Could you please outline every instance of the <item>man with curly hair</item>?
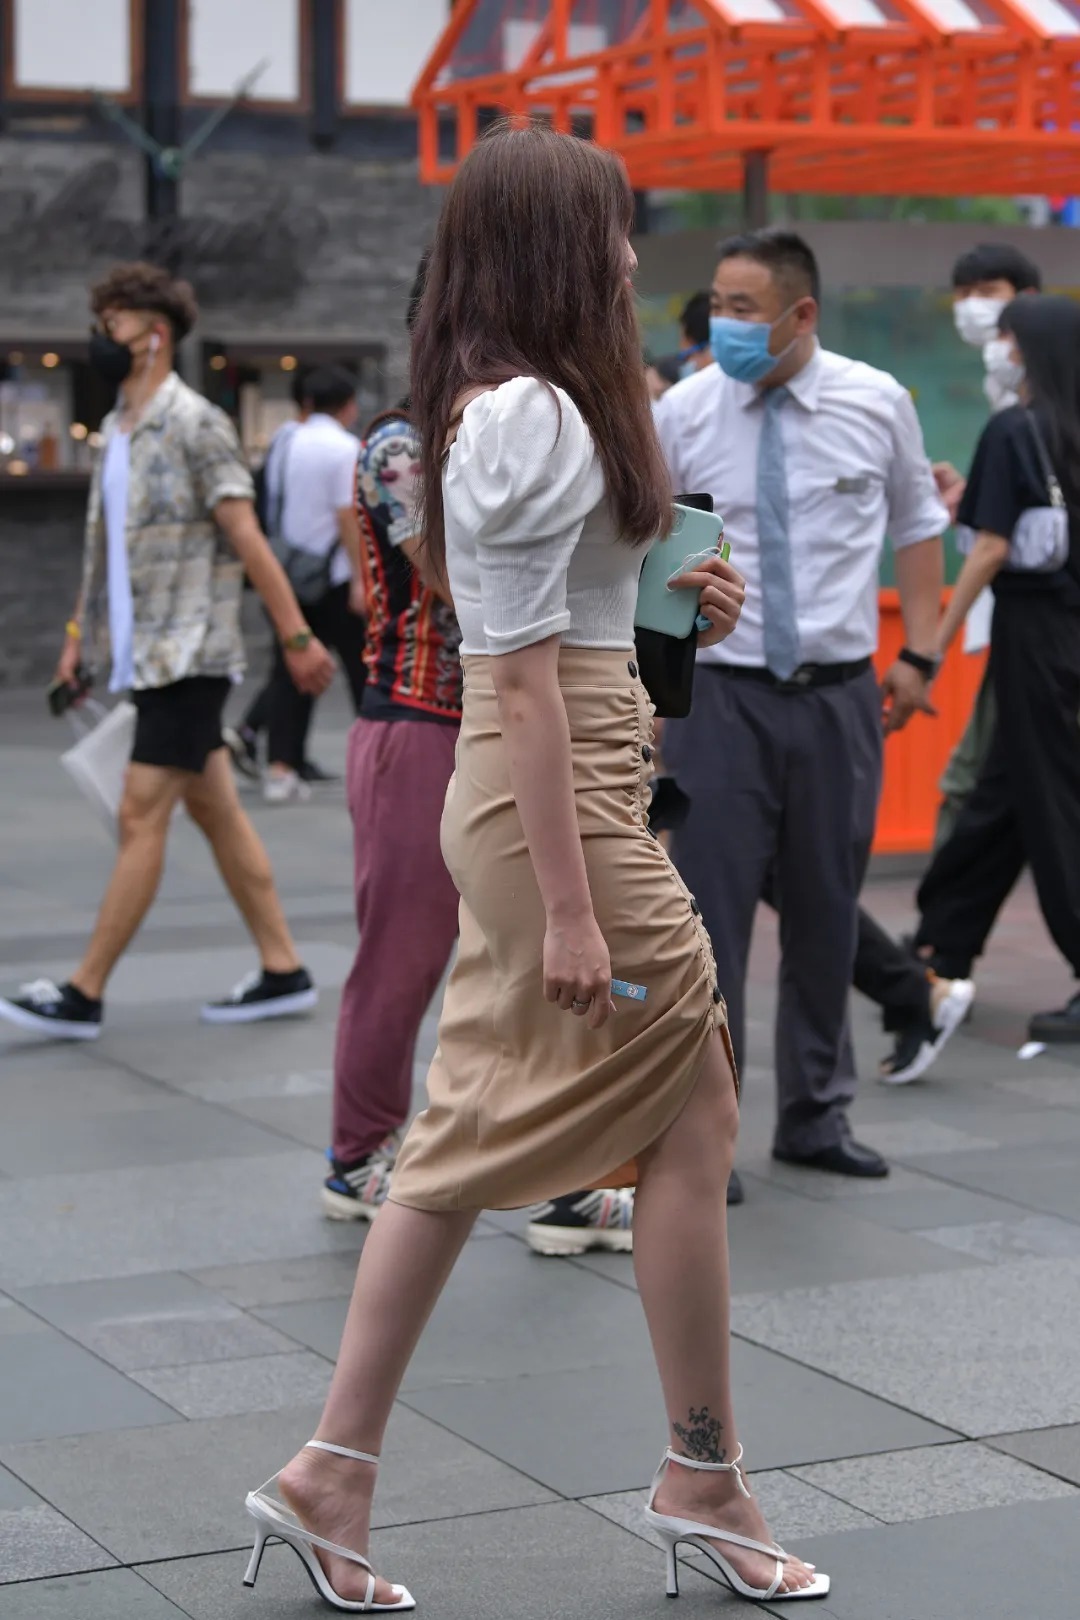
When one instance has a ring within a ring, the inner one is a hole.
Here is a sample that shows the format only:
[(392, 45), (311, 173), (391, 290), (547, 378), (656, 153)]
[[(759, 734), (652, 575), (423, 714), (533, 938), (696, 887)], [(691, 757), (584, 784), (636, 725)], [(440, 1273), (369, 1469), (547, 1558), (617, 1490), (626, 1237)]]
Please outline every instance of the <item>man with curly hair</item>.
[(110, 692), (129, 693), (138, 715), (119, 813), (119, 853), (89, 945), (76, 971), (62, 986), (40, 979), (0, 1006), (0, 1016), (26, 1030), (61, 1039), (92, 1039), (100, 1034), (106, 981), (143, 921), (159, 886), (169, 825), (178, 802), (205, 834), (227, 887), (257, 945), (261, 965), (228, 995), (201, 1010), (208, 1023), (241, 1023), (305, 1011), (315, 1004), (316, 990), (297, 953), (281, 908), (266, 851), (240, 804), (222, 735), (222, 706), (245, 667), (239, 610), (245, 572), (267, 608), (296, 686), (311, 694), (323, 691), (334, 673), (330, 655), (314, 637), (254, 515), (252, 482), (230, 419), (184, 383), (173, 369), (175, 348), (195, 324), (197, 309), (191, 287), (149, 263), (120, 264), (90, 292), (96, 327), (91, 343), (91, 362), (120, 392), (103, 426), (103, 448), (94, 467), (89, 500), (82, 590), (69, 624), (56, 676), (70, 684), (80, 666), (111, 665)]

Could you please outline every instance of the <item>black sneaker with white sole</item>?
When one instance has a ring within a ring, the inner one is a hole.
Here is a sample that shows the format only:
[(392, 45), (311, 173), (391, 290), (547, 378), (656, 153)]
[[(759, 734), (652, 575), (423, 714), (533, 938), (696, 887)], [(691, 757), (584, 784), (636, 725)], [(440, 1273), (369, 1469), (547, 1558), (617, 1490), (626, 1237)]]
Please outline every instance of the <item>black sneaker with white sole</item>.
[(0, 999), (0, 1018), (24, 1030), (55, 1039), (68, 1040), (94, 1040), (102, 1031), (103, 1001), (89, 998), (69, 982), (59, 987), (49, 979), (40, 979), (22, 987), (17, 997)]
[(201, 1011), (202, 1021), (213, 1024), (243, 1024), (296, 1015), (312, 1010), (317, 1004), (317, 991), (307, 970), (301, 967), (287, 973), (278, 973), (258, 968), (240, 981), (225, 999), (204, 1005)]
[(897, 1034), (893, 1053), (880, 1066), (880, 1078), (885, 1084), (898, 1085), (907, 1084), (922, 1077), (936, 1061), (944, 1047), (968, 1016), (975, 998), (975, 983), (969, 979), (945, 979), (932, 975), (929, 987), (928, 1010), (924, 1018), (914, 1020)]
[(533, 1251), (541, 1255), (567, 1257), (581, 1255), (593, 1249), (629, 1254), (633, 1248), (632, 1231), (634, 1192), (631, 1187), (580, 1192), (558, 1197), (530, 1210), (530, 1221), (526, 1229), (526, 1242)]

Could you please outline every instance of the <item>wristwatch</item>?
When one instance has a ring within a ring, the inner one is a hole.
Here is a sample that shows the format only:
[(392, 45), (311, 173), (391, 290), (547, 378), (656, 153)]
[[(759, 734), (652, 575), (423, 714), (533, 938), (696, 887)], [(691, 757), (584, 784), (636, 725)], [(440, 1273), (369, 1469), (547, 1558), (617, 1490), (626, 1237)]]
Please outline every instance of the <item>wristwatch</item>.
[(307, 626), (282, 641), (283, 650), (290, 652), (301, 652), (307, 649), (313, 639), (313, 631)]
[(898, 660), (906, 663), (918, 671), (927, 682), (932, 681), (936, 676), (940, 668), (941, 660), (940, 656), (929, 656), (920, 654), (905, 646), (899, 651)]

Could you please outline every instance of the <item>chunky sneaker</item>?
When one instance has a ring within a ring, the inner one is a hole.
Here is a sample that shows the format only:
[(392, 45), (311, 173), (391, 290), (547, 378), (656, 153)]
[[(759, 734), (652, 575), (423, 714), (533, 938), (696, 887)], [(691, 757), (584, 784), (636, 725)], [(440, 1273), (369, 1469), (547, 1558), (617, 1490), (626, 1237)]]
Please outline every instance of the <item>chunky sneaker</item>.
[(1029, 1025), (1029, 1040), (1052, 1044), (1080, 1043), (1080, 992), (1077, 992), (1063, 1009), (1033, 1015)]
[(295, 1015), (312, 1010), (317, 1004), (317, 991), (307, 970), (300, 967), (288, 973), (276, 973), (260, 968), (245, 976), (225, 999), (204, 1005), (201, 1011), (202, 1021), (214, 1024), (242, 1024)]
[(635, 1193), (631, 1187), (572, 1193), (536, 1206), (530, 1211), (531, 1218), (525, 1234), (528, 1245), (536, 1253), (548, 1256), (577, 1256), (593, 1249), (624, 1253), (632, 1252), (632, 1225)]
[(331, 1173), (325, 1181), (322, 1192), (323, 1211), (327, 1218), (334, 1220), (373, 1220), (389, 1193), (394, 1159), (383, 1155), (387, 1149), (396, 1157), (398, 1142), (396, 1136), (387, 1139), (374, 1153), (349, 1165), (334, 1158), (331, 1150), (326, 1151)]
[(971, 979), (945, 979), (936, 976), (931, 977), (928, 1016), (909, 1025), (897, 1034), (894, 1052), (881, 1064), (880, 1077), (884, 1083), (895, 1085), (907, 1084), (918, 1079), (928, 1071), (950, 1038), (967, 1018), (975, 997), (975, 985)]
[(49, 979), (41, 979), (22, 986), (18, 996), (10, 999), (0, 998), (0, 1017), (22, 1029), (56, 1039), (71, 1040), (94, 1040), (101, 1032), (103, 1005), (102, 1000), (91, 1000), (69, 982), (59, 987)]
[(306, 803), (312, 798), (312, 789), (294, 770), (286, 773), (271, 773), (266, 776), (263, 785), (263, 796), (266, 804), (276, 806), (282, 806), (293, 802)]

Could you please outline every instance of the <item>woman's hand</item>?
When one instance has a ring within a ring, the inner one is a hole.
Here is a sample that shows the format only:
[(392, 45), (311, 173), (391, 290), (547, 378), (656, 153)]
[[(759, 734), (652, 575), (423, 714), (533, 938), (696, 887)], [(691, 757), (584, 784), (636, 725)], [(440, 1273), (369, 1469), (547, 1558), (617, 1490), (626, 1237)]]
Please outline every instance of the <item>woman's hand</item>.
[(615, 1010), (611, 998), (611, 967), (608, 949), (594, 915), (590, 913), (570, 920), (548, 920), (543, 949), (544, 994), (546, 999), (564, 1010), (586, 1019), (590, 1028), (599, 1029)]
[(671, 589), (694, 588), (701, 592), (699, 613), (709, 621), (710, 628), (699, 632), (699, 647), (712, 646), (728, 637), (737, 625), (745, 599), (745, 581), (733, 565), (716, 554), (697, 566), (691, 571), (670, 581)]

